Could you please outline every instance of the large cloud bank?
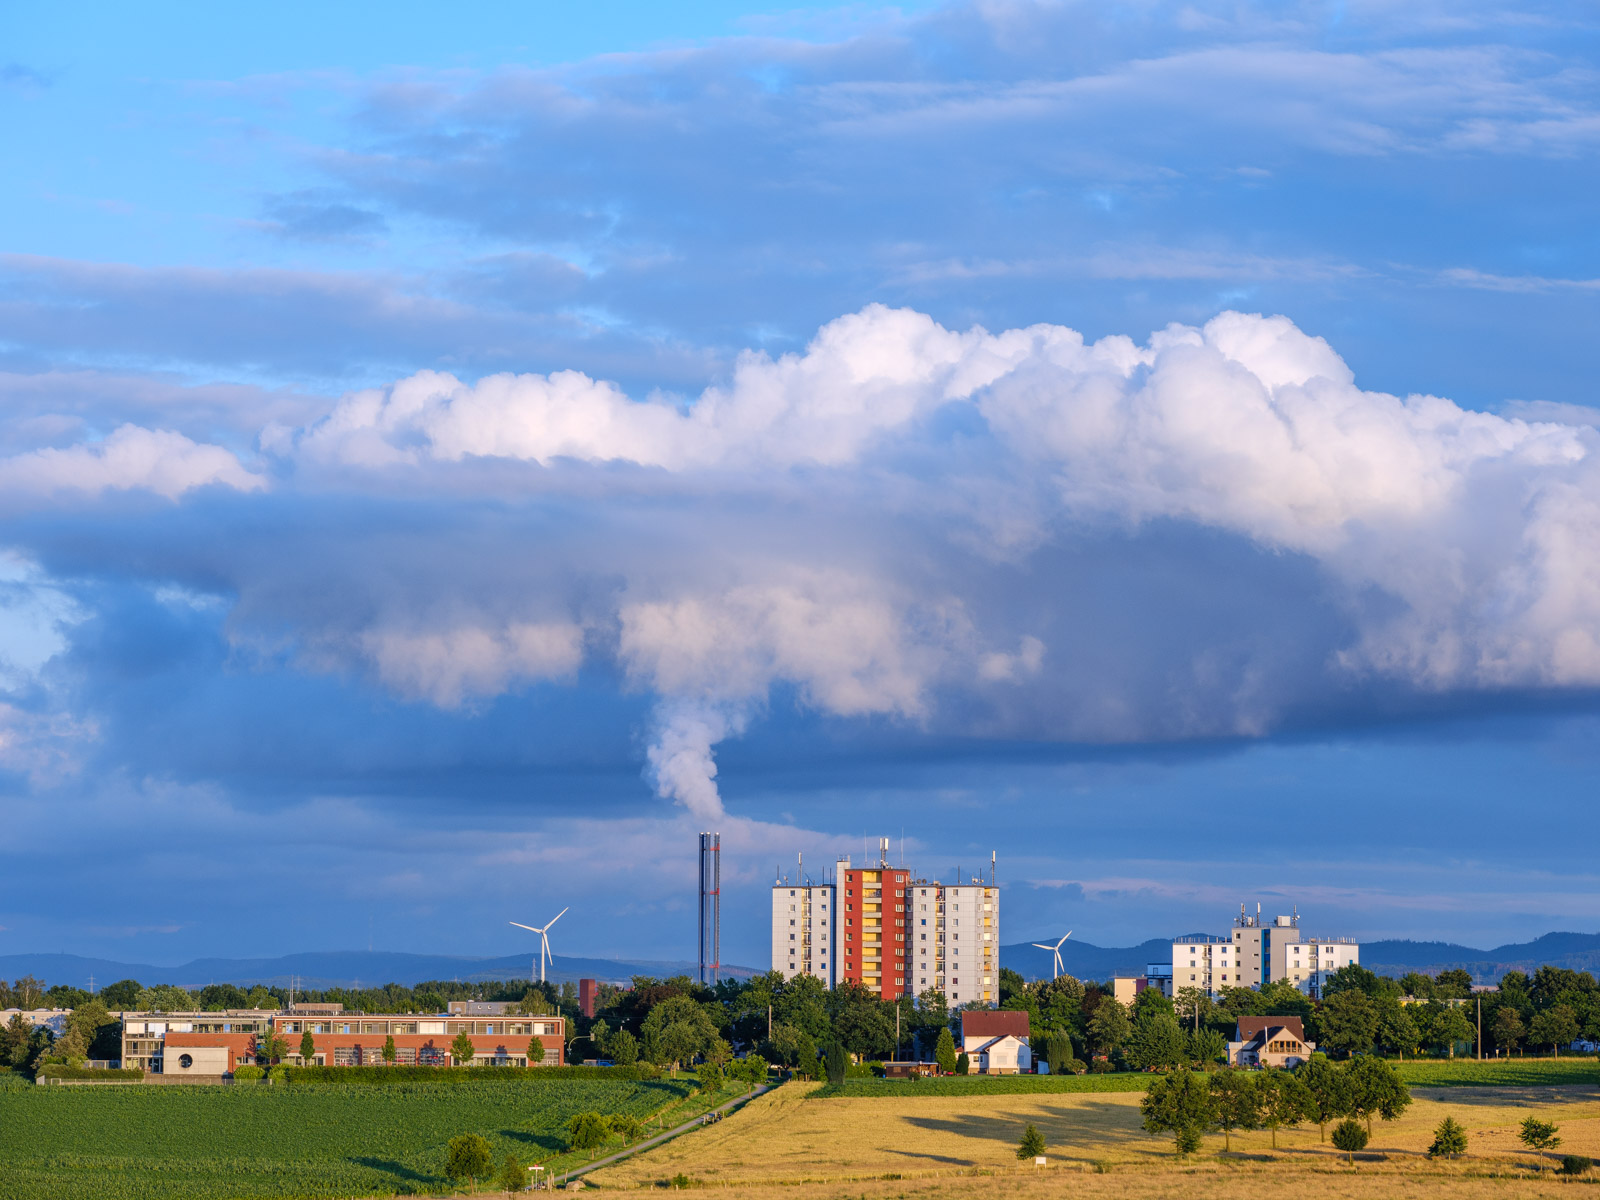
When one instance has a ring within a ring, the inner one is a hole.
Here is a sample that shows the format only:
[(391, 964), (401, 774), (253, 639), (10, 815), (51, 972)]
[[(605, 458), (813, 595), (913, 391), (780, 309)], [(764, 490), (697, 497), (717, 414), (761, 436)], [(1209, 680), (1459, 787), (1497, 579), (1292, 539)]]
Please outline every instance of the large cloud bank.
[[(1138, 343), (1120, 335), (1089, 343), (1068, 327), (953, 331), (916, 312), (874, 306), (827, 324), (800, 355), (743, 354), (728, 381), (693, 398), (635, 398), (579, 373), (489, 376), (472, 384), (432, 371), (346, 397), (303, 429), (272, 428), (262, 440), (300, 487), (410, 487), (563, 500), (591, 526), (593, 538), (543, 545), (520, 607), (455, 595), (452, 633), (365, 629), (360, 638), (387, 684), (446, 703), (577, 670), (587, 647), (662, 701), (649, 759), (660, 789), (703, 813), (717, 810), (713, 745), (742, 727), (780, 684), (828, 715), (893, 719), (993, 734), (1100, 740), (1261, 734), (1328, 691), (1415, 694), (1600, 685), (1600, 488), (1592, 429), (1470, 412), (1443, 398), (1364, 392), (1333, 348), (1283, 318), (1227, 312), (1199, 327), (1173, 325)], [(1319, 605), (1324, 615), (1309, 633), (1287, 612), (1270, 612), (1271, 637), (1245, 627), (1261, 614), (1191, 607), (1177, 582), (1146, 617), (1113, 618), (1150, 600), (1147, 589), (1102, 598), (1083, 628), (1084, 596), (1103, 586), (1082, 546), (1220, 534), (1266, 578), (1301, 573), (1282, 603)], [(1187, 611), (1195, 621), (1174, 634), (1161, 614)]]
[(655, 699), (644, 763), (660, 792), (707, 818), (720, 811), (715, 750), (780, 696), (834, 719), (895, 724), (935, 735), (1110, 742), (1261, 735), (1294, 723), (1525, 689), (1591, 688), (1600, 683), (1600, 488), (1592, 427), (1472, 412), (1442, 398), (1365, 392), (1332, 346), (1282, 318), (1226, 312), (1203, 325), (1089, 342), (1065, 326), (954, 331), (915, 311), (873, 306), (826, 324), (801, 354), (743, 353), (725, 381), (692, 398), (659, 394), (640, 399), (575, 371), (462, 380), (432, 371), (344, 396), (300, 424), (269, 424), (250, 453), (126, 425), (103, 443), (29, 450), (0, 463), (13, 508), (44, 505), (64, 487), (152, 491), (257, 535), (130, 553), (127, 570), (227, 598), (235, 643), (287, 651), (301, 669), (355, 671), (401, 699), (463, 711), (542, 680), (561, 687), (590, 673)]

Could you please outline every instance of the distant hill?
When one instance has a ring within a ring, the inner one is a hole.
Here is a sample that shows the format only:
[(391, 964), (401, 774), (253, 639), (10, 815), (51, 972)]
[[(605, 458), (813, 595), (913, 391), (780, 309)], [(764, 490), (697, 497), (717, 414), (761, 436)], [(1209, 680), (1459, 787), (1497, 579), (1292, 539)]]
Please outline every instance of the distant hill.
[[(1495, 983), (1510, 969), (1530, 973), (1544, 965), (1589, 972), (1600, 978), (1600, 934), (1553, 932), (1526, 943), (1508, 944), (1485, 950), (1439, 941), (1382, 940), (1361, 943), (1361, 964), (1376, 973), (1397, 978), (1411, 971), (1435, 975), (1444, 970), (1464, 969), (1479, 983)], [(1154, 939), (1129, 948), (1105, 948), (1070, 939), (1061, 949), (1065, 971), (1081, 979), (1104, 980), (1114, 975), (1140, 975), (1151, 962), (1171, 962), (1171, 938)], [(1019, 972), (1026, 979), (1050, 978), (1052, 967), (1052, 953), (1026, 944), (1001, 946), (1001, 965)]]
[[(92, 976), (96, 987), (130, 977), (146, 985), (168, 984), (195, 988), (213, 983), (288, 985), (292, 975), (301, 987), (312, 989), (416, 983), (431, 980), (491, 981), (528, 978), (535, 956), (526, 953), (508, 957), (484, 958), (369, 951), (338, 951), (294, 954), (275, 958), (251, 959), (206, 958), (175, 966), (158, 966), (60, 954), (19, 954), (0, 956), (0, 976), (13, 980), (29, 974), (47, 983), (87, 987)], [(635, 961), (557, 956), (546, 975), (557, 983), (592, 977), (604, 982), (627, 983), (635, 974), (661, 977), (697, 973), (697, 964), (680, 961)], [(721, 970), (726, 977), (745, 978), (758, 972), (750, 968), (725, 965)]]

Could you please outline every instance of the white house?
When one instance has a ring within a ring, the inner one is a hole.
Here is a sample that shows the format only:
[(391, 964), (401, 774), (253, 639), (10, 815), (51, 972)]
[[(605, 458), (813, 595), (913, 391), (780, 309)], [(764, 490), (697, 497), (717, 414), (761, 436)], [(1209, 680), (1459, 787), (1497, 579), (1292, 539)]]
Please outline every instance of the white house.
[(1031, 1073), (1033, 1069), (1029, 1032), (1028, 1014), (1024, 1011), (1000, 1010), (981, 1010), (961, 1012), (961, 1048), (969, 1057), (971, 1069), (981, 1074), (1004, 1074)]

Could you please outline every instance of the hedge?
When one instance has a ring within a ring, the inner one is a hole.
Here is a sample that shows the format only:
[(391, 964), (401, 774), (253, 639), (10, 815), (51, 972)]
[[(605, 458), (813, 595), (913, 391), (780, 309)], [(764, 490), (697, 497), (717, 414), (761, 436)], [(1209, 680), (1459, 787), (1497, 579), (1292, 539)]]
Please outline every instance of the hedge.
[(1066, 1075), (945, 1076), (904, 1079), (848, 1079), (840, 1086), (827, 1085), (809, 1093), (808, 1098), (817, 1099), (834, 1098), (857, 1099), (895, 1098), (910, 1096), (947, 1097), (1018, 1094), (1144, 1092), (1153, 1076), (1147, 1073), (1102, 1073), (1070, 1076)]
[(47, 1064), (41, 1068), (38, 1074), (40, 1078), (50, 1079), (78, 1080), (112, 1082), (141, 1081), (144, 1077), (144, 1071), (138, 1068), (120, 1069), (104, 1069), (77, 1067), (65, 1064)]
[(661, 1073), (651, 1066), (618, 1067), (576, 1066), (513, 1067), (472, 1066), (434, 1067), (409, 1065), (383, 1066), (287, 1066), (283, 1068), (289, 1083), (337, 1083), (384, 1084), (462, 1082), (532, 1082), (577, 1079), (647, 1080), (659, 1078)]

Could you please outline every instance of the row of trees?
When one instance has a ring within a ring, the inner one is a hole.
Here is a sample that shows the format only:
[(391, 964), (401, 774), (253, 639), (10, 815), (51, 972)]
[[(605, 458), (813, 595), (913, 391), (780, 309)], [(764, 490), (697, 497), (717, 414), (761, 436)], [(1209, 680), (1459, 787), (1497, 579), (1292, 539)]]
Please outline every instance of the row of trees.
[(1387, 1060), (1362, 1055), (1341, 1066), (1319, 1053), (1293, 1071), (1268, 1070), (1259, 1072), (1231, 1069), (1202, 1074), (1184, 1068), (1153, 1079), (1140, 1106), (1146, 1131), (1171, 1134), (1179, 1157), (1198, 1150), (1203, 1134), (1220, 1129), (1230, 1150), (1232, 1131), (1270, 1128), (1275, 1148), (1278, 1128), (1316, 1122), (1325, 1141), (1328, 1122), (1349, 1119), (1365, 1123), (1365, 1134), (1370, 1135), (1373, 1118), (1392, 1121), (1411, 1104), (1409, 1091)]

